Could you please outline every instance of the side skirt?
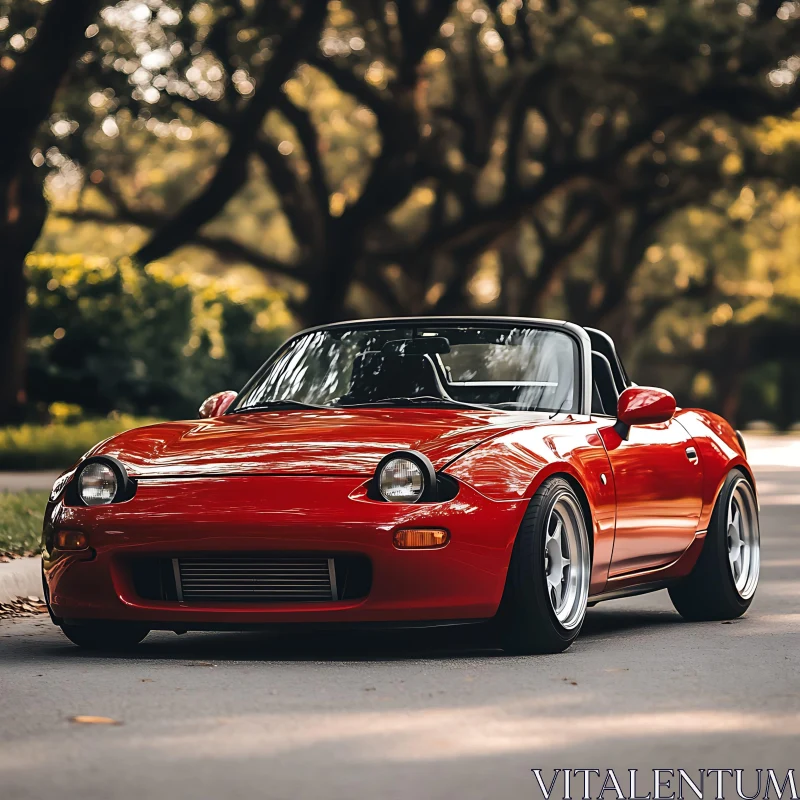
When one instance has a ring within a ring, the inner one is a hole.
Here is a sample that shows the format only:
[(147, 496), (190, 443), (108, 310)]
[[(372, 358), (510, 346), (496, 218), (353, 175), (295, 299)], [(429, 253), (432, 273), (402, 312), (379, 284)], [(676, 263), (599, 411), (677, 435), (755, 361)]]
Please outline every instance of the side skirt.
[(697, 532), (694, 539), (684, 552), (669, 564), (653, 569), (640, 572), (620, 575), (608, 579), (603, 591), (599, 595), (590, 596), (588, 601), (590, 606), (597, 602), (604, 600), (646, 593), (659, 590), (667, 587), (672, 583), (688, 575), (694, 567), (704, 546), (707, 531), (703, 530)]
[[(136, 624), (154, 631), (170, 631), (180, 634), (191, 632), (244, 632), (253, 631), (283, 633), (300, 633), (359, 630), (366, 631), (403, 630), (480, 625), (486, 623), (486, 619), (396, 621), (378, 622), (338, 622), (318, 623), (314, 622), (262, 623), (196, 623), (182, 624), (175, 622), (151, 621), (136, 621)], [(58, 621), (75, 626), (110, 623), (123, 626), (128, 623), (119, 620), (85, 619), (65, 619)]]
[(592, 607), (598, 603), (604, 601), (645, 594), (661, 590), (667, 588), (676, 582), (675, 580), (665, 580), (661, 581), (634, 585), (606, 592), (590, 598), (587, 606)]

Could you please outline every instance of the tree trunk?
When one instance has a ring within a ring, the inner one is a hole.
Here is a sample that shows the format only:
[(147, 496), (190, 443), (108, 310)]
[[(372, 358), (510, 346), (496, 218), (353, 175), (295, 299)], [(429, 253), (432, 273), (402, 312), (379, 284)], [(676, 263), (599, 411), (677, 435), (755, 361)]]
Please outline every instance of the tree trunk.
[(46, 205), (42, 192), (41, 181), (30, 161), (26, 159), (11, 178), (0, 185), (2, 200), (0, 222), (0, 241), (3, 245), (0, 260), (0, 367), (0, 423), (16, 422), (21, 419), (26, 399), (25, 391), (27, 328), (26, 283), (24, 269), (25, 258), (36, 242), (46, 217)]
[(750, 365), (748, 342), (743, 337), (738, 337), (726, 347), (726, 357), (723, 363), (719, 364), (712, 372), (717, 388), (720, 413), (732, 426), (736, 427), (740, 423), (739, 414), (741, 391), (745, 374)]
[(355, 264), (360, 256), (352, 246), (341, 244), (330, 248), (325, 262), (310, 282), (308, 298), (301, 311), (300, 315), (305, 325), (314, 326), (341, 321), (346, 318), (347, 300)]
[(20, 165), (16, 174), (0, 188), (3, 201), (0, 222), (0, 240), (3, 244), (2, 267), (0, 271), (0, 351), (3, 355), (0, 368), (0, 421), (5, 423), (19, 420), (26, 400), (25, 390), (27, 327), (26, 283), (24, 269), (25, 257), (36, 242), (46, 217), (46, 205), (42, 192), (41, 182), (32, 164), (27, 160)]
[(4, 124), (0, 125), (0, 273), (0, 424), (19, 419), (25, 402), (25, 377), (27, 330), (26, 286), (24, 270), (24, 259), (37, 240), (46, 216), (46, 206), (42, 193), (41, 181), (30, 161), (30, 151), (41, 123), (47, 118), (57, 91), (75, 55), (85, 43), (84, 31), (100, 5), (99, 0), (51, 0), (32, 44), (17, 60), (13, 69), (0, 72), (0, 106), (4, 111)]

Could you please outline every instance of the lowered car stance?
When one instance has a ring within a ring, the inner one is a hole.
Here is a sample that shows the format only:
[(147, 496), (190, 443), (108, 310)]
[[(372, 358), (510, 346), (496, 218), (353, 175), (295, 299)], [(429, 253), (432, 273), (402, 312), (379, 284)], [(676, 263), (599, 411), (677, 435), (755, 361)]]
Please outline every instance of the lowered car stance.
[(507, 318), (407, 318), (338, 323), (305, 331), (288, 340), (238, 393), (221, 392), (202, 403), (199, 420), (160, 423), (122, 433), (98, 445), (55, 482), (46, 513), (43, 534), (44, 587), (51, 618), (75, 644), (91, 648), (131, 648), (153, 630), (231, 630), (288, 626), (416, 626), (488, 622), (507, 652), (551, 653), (565, 650), (579, 634), (588, 607), (600, 601), (667, 588), (677, 611), (688, 620), (725, 620), (742, 616), (753, 599), (759, 576), (759, 525), (755, 486), (742, 439), (724, 419), (703, 410), (679, 409), (669, 391), (632, 384), (607, 334), (566, 322)]

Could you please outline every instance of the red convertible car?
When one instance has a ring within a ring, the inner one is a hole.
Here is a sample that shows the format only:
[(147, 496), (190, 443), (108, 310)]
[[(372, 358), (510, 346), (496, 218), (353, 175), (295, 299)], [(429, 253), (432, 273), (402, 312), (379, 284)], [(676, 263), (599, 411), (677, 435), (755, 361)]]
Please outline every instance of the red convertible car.
[(668, 391), (631, 384), (610, 338), (600, 331), (551, 320), (496, 318), (408, 318), (332, 324), (302, 332), (286, 342), (239, 392), (221, 392), (202, 404), (199, 420), (163, 423), (128, 431), (97, 445), (55, 483), (43, 526), (44, 590), (52, 618), (78, 646), (115, 649), (139, 643), (150, 630), (221, 630), (283, 626), (395, 625), (412, 626), (491, 621), (505, 650), (522, 653), (563, 651), (577, 636), (590, 604), (667, 587), (677, 611), (690, 620), (729, 619), (743, 615), (753, 599), (759, 576), (759, 525), (755, 486), (741, 437), (722, 418), (701, 410), (679, 409)]

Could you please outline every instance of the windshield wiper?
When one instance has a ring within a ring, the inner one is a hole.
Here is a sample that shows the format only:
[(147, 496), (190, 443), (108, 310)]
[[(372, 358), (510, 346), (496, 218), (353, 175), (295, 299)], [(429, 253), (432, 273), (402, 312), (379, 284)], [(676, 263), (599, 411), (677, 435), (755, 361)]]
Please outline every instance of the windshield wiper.
[(233, 413), (242, 413), (262, 411), (289, 410), (294, 409), (327, 409), (329, 407), (307, 403), (290, 399), (282, 400), (267, 401), (254, 405), (235, 409)]
[(430, 396), (414, 396), (412, 397), (402, 397), (384, 398), (372, 401), (356, 403), (343, 403), (338, 406), (342, 408), (351, 408), (381, 406), (391, 406), (434, 405), (453, 407), (462, 407), (481, 410), (489, 410), (490, 407), (483, 405), (462, 402), (449, 398)]

